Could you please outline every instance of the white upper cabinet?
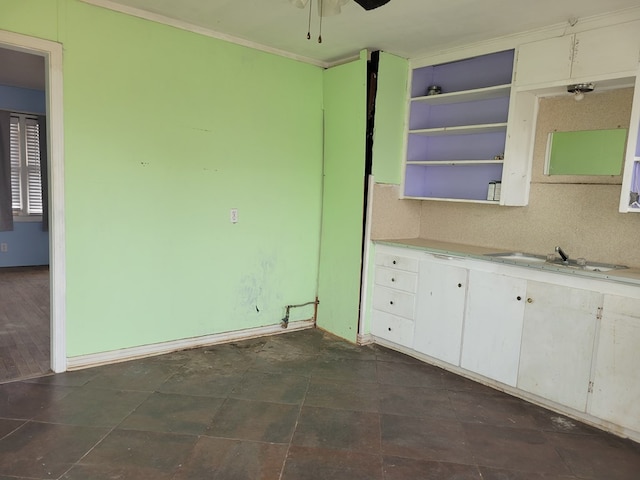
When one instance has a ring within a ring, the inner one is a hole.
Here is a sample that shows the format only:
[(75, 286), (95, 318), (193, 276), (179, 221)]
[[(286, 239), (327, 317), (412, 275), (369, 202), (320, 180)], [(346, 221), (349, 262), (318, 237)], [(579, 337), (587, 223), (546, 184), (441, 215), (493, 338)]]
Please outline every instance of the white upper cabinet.
[(587, 31), (575, 35), (574, 54), (571, 75), (573, 79), (588, 81), (604, 75), (617, 77), (624, 72), (633, 72), (637, 69), (640, 58), (640, 20), (619, 25)]
[[(413, 69), (411, 79), (406, 156), (403, 187), (404, 197), (409, 198), (499, 204), (524, 204), (521, 198), (503, 198), (495, 190), (495, 185), (512, 178), (509, 169), (513, 159), (505, 159), (509, 135), (508, 126), (514, 58), (514, 50), (508, 50), (435, 65), (430, 65)], [(494, 189), (489, 196), (489, 185), (494, 185)]]
[(636, 81), (631, 114), (629, 134), (627, 140), (627, 147), (626, 151), (620, 202), (619, 211), (623, 213), (640, 213), (640, 69), (639, 67)]
[(572, 65), (574, 42), (574, 35), (557, 37), (540, 41), (524, 44), (519, 47), (515, 78), (515, 85), (541, 84), (570, 78)]
[(589, 82), (633, 75), (640, 61), (640, 20), (626, 23), (538, 41), (521, 45), (518, 50), (518, 56), (514, 83), (518, 86)]

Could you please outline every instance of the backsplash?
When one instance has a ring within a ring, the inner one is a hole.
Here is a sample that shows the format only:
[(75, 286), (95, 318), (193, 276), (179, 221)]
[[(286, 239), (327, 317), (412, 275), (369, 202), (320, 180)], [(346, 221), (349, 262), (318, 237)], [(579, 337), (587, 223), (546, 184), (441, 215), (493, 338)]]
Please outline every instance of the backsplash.
[(498, 250), (515, 250), (541, 254), (551, 253), (556, 245), (560, 245), (573, 258), (584, 257), (592, 261), (622, 264), (640, 268), (640, 215), (618, 213), (621, 176), (599, 177), (549, 177), (542, 174), (548, 132), (555, 130), (573, 130), (628, 127), (632, 89), (624, 89), (586, 97), (581, 103), (567, 97), (551, 98), (541, 100), (534, 151), (533, 172), (529, 205), (524, 207), (500, 207), (492, 205), (466, 203), (408, 200), (398, 200), (399, 186), (376, 184), (374, 191), (372, 239), (424, 238), (494, 248)]

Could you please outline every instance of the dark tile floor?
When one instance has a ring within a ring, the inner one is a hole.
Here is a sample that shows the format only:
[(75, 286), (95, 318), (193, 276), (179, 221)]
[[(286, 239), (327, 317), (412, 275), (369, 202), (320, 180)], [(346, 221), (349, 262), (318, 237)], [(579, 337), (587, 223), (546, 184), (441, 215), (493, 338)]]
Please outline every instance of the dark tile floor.
[(0, 385), (0, 480), (19, 478), (81, 480), (126, 479), (321, 480), (417, 480), (549, 480), (553, 479), (640, 480), (640, 445), (626, 441), (381, 347), (356, 347), (314, 329), (277, 336), (188, 351), (58, 375)]

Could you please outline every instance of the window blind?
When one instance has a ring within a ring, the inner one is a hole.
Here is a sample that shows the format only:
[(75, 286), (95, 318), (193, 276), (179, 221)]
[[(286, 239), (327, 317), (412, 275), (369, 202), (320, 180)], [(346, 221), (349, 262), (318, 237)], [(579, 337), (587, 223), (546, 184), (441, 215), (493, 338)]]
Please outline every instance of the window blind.
[(11, 157), (11, 181), (13, 210), (23, 215), (42, 215), (42, 196), (39, 141), (39, 126), (36, 118), (21, 114), (17, 114), (11, 117), (11, 139), (10, 143)]

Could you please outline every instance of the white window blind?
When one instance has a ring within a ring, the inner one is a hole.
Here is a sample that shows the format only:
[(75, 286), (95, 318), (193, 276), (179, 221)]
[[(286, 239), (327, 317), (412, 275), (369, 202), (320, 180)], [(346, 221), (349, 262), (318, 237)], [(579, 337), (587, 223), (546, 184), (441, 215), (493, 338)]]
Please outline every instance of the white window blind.
[(11, 169), (12, 203), (14, 212), (19, 215), (42, 215), (42, 196), (40, 162), (39, 135), (39, 127), (36, 117), (20, 114), (16, 114), (11, 116)]

